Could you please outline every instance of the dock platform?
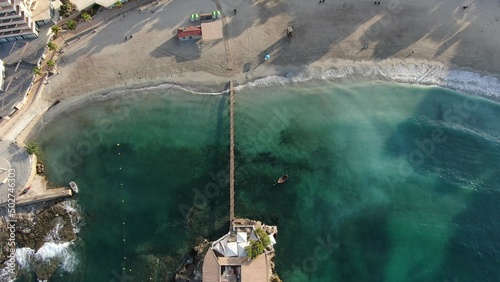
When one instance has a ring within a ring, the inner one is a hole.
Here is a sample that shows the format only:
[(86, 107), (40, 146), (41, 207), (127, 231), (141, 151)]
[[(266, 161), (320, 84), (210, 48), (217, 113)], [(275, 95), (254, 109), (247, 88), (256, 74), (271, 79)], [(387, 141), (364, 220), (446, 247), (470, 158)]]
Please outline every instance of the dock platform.
[(49, 189), (40, 194), (36, 193), (32, 193), (28, 192), (27, 194), (16, 197), (16, 205), (19, 206), (47, 201), (52, 200), (69, 197), (73, 196), (73, 191), (69, 188), (65, 187), (62, 188)]
[(19, 193), (15, 195), (16, 206), (19, 206), (59, 199), (62, 198), (72, 197), (74, 193), (71, 188), (67, 187), (62, 187), (51, 189), (47, 189), (48, 185), (48, 181), (42, 176), (35, 174), (30, 184), (30, 188), (25, 194), (21, 193), (27, 188), (20, 189)]

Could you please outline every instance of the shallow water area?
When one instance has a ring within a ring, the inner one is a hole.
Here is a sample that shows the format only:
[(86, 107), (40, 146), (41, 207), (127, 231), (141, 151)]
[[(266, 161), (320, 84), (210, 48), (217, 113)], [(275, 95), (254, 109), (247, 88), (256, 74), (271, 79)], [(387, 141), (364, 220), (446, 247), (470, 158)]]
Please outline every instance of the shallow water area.
[[(326, 81), (310, 81), (303, 83), (289, 83), (280, 87), (245, 88), (236, 93), (236, 215), (260, 220), (279, 226), (276, 263), (278, 272), (284, 281), (441, 281), (496, 280), (500, 274), (498, 269), (500, 216), (498, 210), (500, 186), (496, 180), (500, 169), (496, 161), (500, 156), (499, 132), (500, 104), (436, 87), (405, 85), (381, 82), (339, 84)], [(109, 281), (125, 275), (139, 281), (162, 281), (169, 278), (201, 237), (214, 240), (228, 231), (229, 195), (227, 187), (229, 135), (228, 95), (197, 95), (174, 89), (150, 89), (100, 102), (68, 113), (44, 127), (38, 139), (42, 147), (48, 176), (53, 182), (63, 185), (74, 179), (81, 189), (77, 198), (82, 208), (85, 223), (75, 247), (79, 263), (71, 271), (60, 269), (52, 281)], [(285, 172), (290, 176), (287, 182), (274, 188), (272, 184)]]

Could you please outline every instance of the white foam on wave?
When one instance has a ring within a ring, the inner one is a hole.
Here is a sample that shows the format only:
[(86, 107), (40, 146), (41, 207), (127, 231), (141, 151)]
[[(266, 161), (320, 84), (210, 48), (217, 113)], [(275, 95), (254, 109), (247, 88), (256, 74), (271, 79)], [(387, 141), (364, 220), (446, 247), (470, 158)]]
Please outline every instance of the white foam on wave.
[(31, 267), (31, 263), (33, 256), (36, 253), (33, 249), (25, 247), (26, 248), (20, 248), (16, 249), (15, 256), (15, 258), (19, 268), (24, 269), (28, 269)]
[(80, 232), (80, 228), (83, 223), (81, 215), (82, 214), (81, 209), (81, 208), (75, 200), (65, 200), (63, 203), (63, 207), (67, 213), (68, 213), (73, 230), (74, 233), (77, 234)]
[(16, 248), (15, 259), (19, 268), (25, 270), (31, 270), (33, 266), (40, 262), (45, 262), (54, 260), (58, 261), (63, 271), (69, 272), (73, 272), (78, 265), (79, 261), (76, 253), (73, 249), (73, 242), (60, 242), (60, 231), (63, 225), (59, 222), (48, 234), (45, 239), (47, 242), (42, 245), (36, 252), (30, 248)]
[(57, 242), (61, 241), (60, 234), (59, 235), (61, 228), (62, 230), (63, 224), (61, 223), (57, 223), (55, 227), (46, 235), (45, 240), (45, 241), (50, 242)]
[(451, 70), (444, 66), (428, 64), (397, 64), (393, 65), (381, 65), (367, 66), (359, 65), (347, 66), (339, 68), (324, 70), (309, 69), (298, 73), (289, 73), (284, 76), (279, 76), (275, 75), (262, 78), (237, 87), (236, 90), (241, 90), (247, 88), (275, 86), (280, 86), (291, 83), (305, 82), (311, 80), (331, 80), (349, 78), (370, 78), (378, 80), (391, 81), (402, 83), (425, 85), (434, 85), (472, 94), (495, 98), (500, 98), (500, 80), (496, 77), (484, 75), (474, 72), (459, 70)]
[(193, 94), (202, 95), (219, 95), (223, 93), (219, 92), (205, 92), (197, 91), (179, 84), (169, 83), (163, 83), (158, 85), (146, 86), (129, 89), (128, 88), (117, 90), (112, 91), (102, 94), (103, 97), (111, 96), (113, 97), (123, 95), (129, 95), (133, 91), (137, 91), (141, 92), (144, 91), (167, 90), (174, 89), (179, 90)]
[(58, 243), (50, 242), (46, 242), (34, 255), (34, 259), (37, 261), (48, 261), (53, 259), (57, 259), (60, 263), (62, 269), (67, 272), (73, 272), (76, 268), (79, 262), (77, 255), (73, 249), (73, 244), (70, 242)]

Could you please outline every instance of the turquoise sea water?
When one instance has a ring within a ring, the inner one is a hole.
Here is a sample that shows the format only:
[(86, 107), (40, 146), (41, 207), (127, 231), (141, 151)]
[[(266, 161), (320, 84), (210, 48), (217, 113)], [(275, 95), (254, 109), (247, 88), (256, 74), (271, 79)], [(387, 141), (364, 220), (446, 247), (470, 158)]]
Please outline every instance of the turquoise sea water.
[[(241, 90), (236, 98), (236, 215), (278, 225), (276, 270), (285, 281), (500, 281), (500, 185), (498, 181), (500, 149), (500, 105), (437, 87), (408, 86), (388, 83), (336, 84), (329, 82), (308, 82), (304, 84)], [(57, 184), (65, 184), (74, 179), (79, 185), (80, 193), (77, 197), (85, 222), (74, 248), (79, 258), (78, 265), (71, 274), (60, 269), (52, 281), (121, 281), (165, 281), (190, 253), (193, 244), (203, 238), (216, 239), (228, 231), (229, 192), (227, 187), (229, 130), (228, 99), (226, 95), (194, 95), (177, 89), (140, 91), (83, 108), (61, 118), (44, 128), (38, 139), (43, 150), (48, 176)], [(291, 176), (284, 185), (273, 188), (272, 183), (285, 172)]]

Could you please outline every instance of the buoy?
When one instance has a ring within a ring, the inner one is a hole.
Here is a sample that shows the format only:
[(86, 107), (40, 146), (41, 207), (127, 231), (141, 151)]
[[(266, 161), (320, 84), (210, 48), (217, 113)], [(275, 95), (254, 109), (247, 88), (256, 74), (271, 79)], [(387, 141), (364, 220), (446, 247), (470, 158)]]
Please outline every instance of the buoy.
[(120, 146), (119, 142), (118, 144), (117, 142), (117, 146)]

